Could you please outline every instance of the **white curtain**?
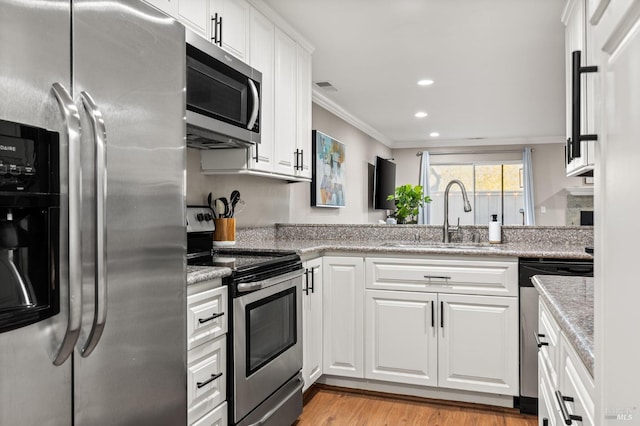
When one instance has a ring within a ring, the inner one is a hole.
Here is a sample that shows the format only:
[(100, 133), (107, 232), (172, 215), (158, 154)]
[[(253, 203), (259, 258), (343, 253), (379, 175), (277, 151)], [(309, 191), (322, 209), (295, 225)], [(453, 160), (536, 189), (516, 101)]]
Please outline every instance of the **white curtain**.
[[(429, 182), (430, 160), (428, 151), (423, 151), (421, 157), (419, 185), (423, 187), (423, 195), (429, 195), (430, 185), (429, 187)], [(424, 204), (419, 208), (418, 220), (418, 224), (430, 224), (430, 204)]]
[(524, 225), (535, 225), (535, 212), (533, 180), (532, 161), (532, 150), (529, 146), (523, 149), (523, 182), (524, 190), (523, 188), (524, 198)]

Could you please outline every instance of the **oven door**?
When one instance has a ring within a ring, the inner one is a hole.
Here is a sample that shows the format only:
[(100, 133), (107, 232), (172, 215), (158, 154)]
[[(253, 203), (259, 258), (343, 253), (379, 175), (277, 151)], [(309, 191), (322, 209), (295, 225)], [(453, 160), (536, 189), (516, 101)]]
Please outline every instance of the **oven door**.
[[(237, 423), (283, 386), (293, 377), (299, 373), (302, 367), (302, 331), (301, 300), (302, 270), (279, 277), (272, 278), (262, 283), (262, 289), (235, 298), (233, 302), (234, 376), (234, 418)], [(270, 400), (274, 407), (282, 405), (284, 401), (274, 401)]]

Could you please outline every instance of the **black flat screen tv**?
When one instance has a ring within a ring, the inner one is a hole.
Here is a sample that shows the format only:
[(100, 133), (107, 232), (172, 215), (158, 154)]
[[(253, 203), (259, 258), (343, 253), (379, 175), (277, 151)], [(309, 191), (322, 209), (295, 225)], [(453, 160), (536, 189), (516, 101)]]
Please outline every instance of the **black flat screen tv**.
[(396, 164), (380, 157), (376, 157), (376, 162), (374, 184), (374, 209), (395, 210), (395, 204), (393, 200), (387, 200), (387, 196), (395, 194), (396, 178)]

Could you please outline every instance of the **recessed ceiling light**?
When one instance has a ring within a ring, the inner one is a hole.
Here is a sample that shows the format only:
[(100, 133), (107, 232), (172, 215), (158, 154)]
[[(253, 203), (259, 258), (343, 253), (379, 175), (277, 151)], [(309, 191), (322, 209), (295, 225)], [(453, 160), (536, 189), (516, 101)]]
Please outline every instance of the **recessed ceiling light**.
[(431, 137), (438, 137), (441, 135), (437, 132), (432, 132), (428, 135)]
[(423, 118), (428, 116), (428, 114), (426, 112), (420, 111), (416, 113), (415, 112), (415, 117), (418, 118)]
[(434, 81), (430, 79), (425, 79), (423, 80), (419, 80), (417, 84), (421, 86), (429, 86), (435, 83), (434, 82)]

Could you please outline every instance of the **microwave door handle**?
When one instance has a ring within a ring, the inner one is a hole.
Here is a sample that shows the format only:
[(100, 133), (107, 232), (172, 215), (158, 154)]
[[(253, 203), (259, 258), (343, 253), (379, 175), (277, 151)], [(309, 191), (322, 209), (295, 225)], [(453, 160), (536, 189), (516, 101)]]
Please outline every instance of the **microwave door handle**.
[(98, 344), (105, 326), (107, 313), (106, 239), (106, 191), (107, 187), (106, 164), (106, 147), (107, 135), (103, 115), (89, 93), (82, 91), (81, 96), (83, 105), (87, 112), (90, 120), (95, 147), (95, 205), (96, 209), (95, 218), (96, 239), (95, 244), (95, 296), (93, 324), (87, 340), (80, 351), (82, 357), (88, 357)]
[(81, 232), (81, 177), (80, 141), (81, 133), (80, 118), (78, 110), (69, 93), (60, 83), (54, 83), (51, 90), (57, 101), (65, 120), (65, 126), (68, 150), (68, 260), (68, 310), (67, 327), (63, 338), (53, 360), (53, 364), (57, 366), (62, 365), (72, 353), (79, 337), (82, 320), (82, 283)]
[(252, 96), (253, 100), (253, 106), (249, 122), (248, 121), (247, 129), (251, 130), (254, 126), (258, 116), (260, 101), (258, 91), (256, 86), (254, 82), (249, 78), (248, 81)]

